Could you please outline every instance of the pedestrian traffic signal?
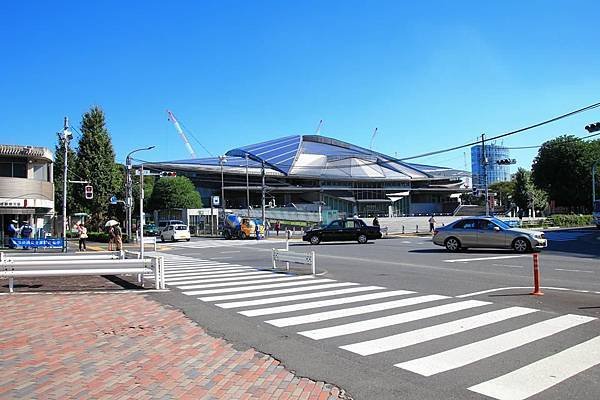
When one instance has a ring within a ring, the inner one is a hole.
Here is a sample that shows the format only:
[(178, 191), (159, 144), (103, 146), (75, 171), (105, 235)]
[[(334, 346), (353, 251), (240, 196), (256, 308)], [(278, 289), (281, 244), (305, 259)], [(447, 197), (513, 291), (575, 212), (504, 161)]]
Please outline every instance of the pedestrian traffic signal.
[(497, 164), (502, 165), (507, 165), (516, 164), (516, 159), (511, 159), (505, 158), (507, 159), (500, 159), (496, 161)]
[(89, 185), (86, 185), (84, 188), (85, 199), (93, 199), (93, 186)]
[(176, 172), (172, 171), (162, 171), (160, 174), (161, 177), (175, 177), (177, 175)]
[(595, 122), (597, 123), (588, 124), (590, 125), (585, 126), (585, 129), (590, 133), (598, 131), (600, 131), (600, 122)]
[(477, 187), (473, 187), (472, 190), (472, 195), (474, 196), (478, 196), (479, 192), (478, 188)]

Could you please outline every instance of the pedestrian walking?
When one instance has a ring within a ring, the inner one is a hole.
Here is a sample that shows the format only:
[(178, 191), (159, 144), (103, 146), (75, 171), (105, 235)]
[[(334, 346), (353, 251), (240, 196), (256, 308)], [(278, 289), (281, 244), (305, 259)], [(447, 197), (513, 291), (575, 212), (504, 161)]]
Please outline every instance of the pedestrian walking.
[(8, 244), (9, 248), (14, 248), (16, 247), (11, 239), (17, 238), (18, 234), (19, 234), (18, 221), (16, 220), (11, 220), (11, 224), (10, 222), (8, 229), (9, 237), (9, 242)]
[(373, 226), (378, 227), (380, 226), (377, 216), (375, 216), (372, 223)]
[(259, 224), (257, 223), (255, 223), (255, 232), (256, 240), (260, 240), (260, 231)]
[(114, 226), (115, 239), (116, 249), (117, 251), (121, 251), (122, 249), (122, 231), (119, 225), (118, 224)]
[(116, 238), (114, 227), (115, 226), (109, 226), (107, 232), (109, 236), (108, 247), (108, 251), (114, 251), (115, 246)]
[[(22, 227), (20, 229), (20, 234), (21, 238), (28, 239), (30, 239), (33, 231), (33, 229), (30, 224), (26, 221)], [(24, 242), (23, 245), (23, 249), (25, 250), (29, 249), (29, 245), (28, 247)]]
[(275, 225), (276, 235), (279, 236), (280, 226), (280, 222), (278, 221), (276, 221)]
[(433, 232), (434, 230), (435, 225), (436, 221), (433, 214), (432, 214), (430, 218), (429, 219), (429, 228), (430, 228), (429, 232)]
[(84, 225), (84, 223), (80, 223), (77, 227), (77, 229), (79, 236), (79, 251), (87, 251), (86, 244), (86, 240), (88, 237), (87, 233), (87, 229)]

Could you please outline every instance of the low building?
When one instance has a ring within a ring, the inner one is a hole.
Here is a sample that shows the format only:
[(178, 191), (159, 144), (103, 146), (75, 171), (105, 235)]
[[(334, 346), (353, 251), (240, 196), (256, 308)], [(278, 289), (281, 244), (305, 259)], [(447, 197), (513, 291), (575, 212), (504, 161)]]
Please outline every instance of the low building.
[(0, 145), (0, 221), (2, 228), (1, 239), (0, 243), (5, 246), (8, 233), (8, 227), (12, 220), (17, 220), (20, 226), (26, 222), (33, 226), (35, 234), (40, 234), (42, 230), (50, 232), (52, 219), (54, 214), (53, 154), (48, 148), (40, 147), (13, 145)]
[(458, 196), (467, 190), (463, 178), (469, 176), (468, 172), (442, 167), (407, 163), (396, 158), (329, 137), (313, 135), (295, 135), (246, 146), (233, 148), (222, 157), (144, 163), (145, 167), (162, 171), (174, 171), (191, 179), (200, 193), (205, 206), (210, 205), (211, 196), (221, 196), (222, 187), (227, 209), (261, 208), (263, 186), (262, 181), (264, 174), (266, 202), (270, 208), (285, 208), (289, 210), (310, 211), (336, 210), (341, 216), (354, 215), (365, 217), (377, 215), (408, 215), (438, 213), (452, 213), (459, 204)]

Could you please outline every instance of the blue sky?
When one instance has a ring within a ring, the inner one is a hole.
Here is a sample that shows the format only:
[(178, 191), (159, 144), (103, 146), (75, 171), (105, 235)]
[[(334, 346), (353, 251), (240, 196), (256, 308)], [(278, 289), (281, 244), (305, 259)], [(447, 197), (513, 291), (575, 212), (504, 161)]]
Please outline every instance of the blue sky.
[[(100, 105), (105, 111), (118, 162), (134, 147), (157, 145), (143, 156), (150, 161), (188, 158), (186, 150), (164, 111), (170, 108), (193, 136), (215, 156), (237, 146), (294, 134), (313, 134), (320, 119), (325, 120), (321, 134), (368, 147), (374, 127), (379, 128), (373, 149), (403, 158), (472, 141), (483, 132), (491, 136), (522, 127), (600, 101), (599, 33), (595, 22), (600, 6), (596, 1), (428, 1), (256, 1), (3, 2), (0, 6), (0, 143), (41, 145), (53, 148), (65, 114), (78, 129), (82, 114), (93, 105)], [(564, 133), (585, 136), (584, 125), (600, 120), (599, 109), (503, 140), (506, 146), (535, 145)], [(413, 161), (465, 168), (464, 150)], [(529, 167), (536, 151), (513, 151), (519, 166)], [(190, 141), (199, 157), (209, 155), (192, 136)], [(467, 150), (466, 161), (470, 170), (470, 155)]]

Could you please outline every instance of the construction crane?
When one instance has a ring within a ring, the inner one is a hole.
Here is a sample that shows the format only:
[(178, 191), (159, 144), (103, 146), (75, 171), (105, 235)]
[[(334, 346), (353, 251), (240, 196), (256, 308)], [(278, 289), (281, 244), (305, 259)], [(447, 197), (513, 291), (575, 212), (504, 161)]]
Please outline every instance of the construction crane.
[(197, 158), (196, 154), (182, 129), (179, 123), (172, 112), (169, 110), (167, 110), (169, 122), (170, 121), (173, 123), (181, 138), (184, 142), (186, 148), (190, 154), (192, 159), (193, 158)]

